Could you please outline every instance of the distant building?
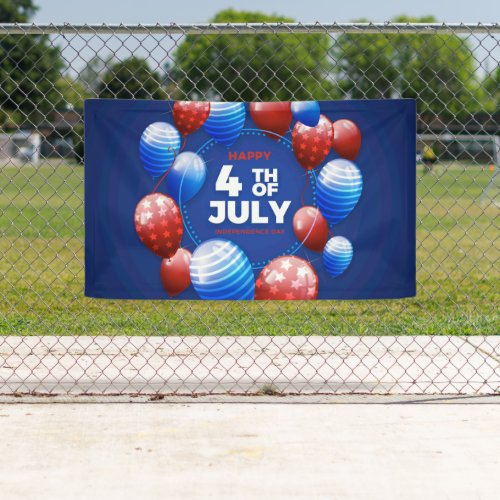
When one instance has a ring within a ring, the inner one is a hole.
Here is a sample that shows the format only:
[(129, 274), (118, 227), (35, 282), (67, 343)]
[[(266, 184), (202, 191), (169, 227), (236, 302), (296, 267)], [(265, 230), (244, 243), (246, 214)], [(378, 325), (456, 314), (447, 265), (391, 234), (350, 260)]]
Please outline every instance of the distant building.
[(77, 125), (82, 124), (82, 115), (78, 112), (74, 110), (54, 110), (48, 114), (46, 120), (39, 124), (36, 131), (41, 134), (42, 138), (40, 153), (41, 157), (46, 158), (54, 157), (75, 159), (74, 146), (74, 131)]
[(2, 165), (9, 164), (13, 165), (29, 163), (37, 164), (40, 160), (40, 156), (42, 140), (41, 134), (36, 131), (30, 130), (19, 130), (13, 133), (0, 133), (0, 161)]
[(499, 140), (494, 138), (500, 135), (500, 111), (492, 114), (485, 112), (479, 112), (471, 115), (458, 118), (452, 118), (423, 113), (417, 117), (417, 131), (419, 138), (417, 142), (417, 151), (422, 152), (425, 145), (431, 146), (440, 160), (461, 160), (469, 162), (488, 162), (497, 161), (499, 153), (496, 145)]
[(82, 115), (75, 110), (68, 110), (60, 111), (56, 110), (49, 113), (44, 121), (35, 127), (32, 123), (28, 122), (16, 129), (9, 128), (0, 134), (0, 161), (4, 164), (8, 163), (17, 164), (31, 163), (35, 164), (45, 158), (62, 158), (75, 159), (74, 142), (74, 133), (76, 126), (82, 123)]

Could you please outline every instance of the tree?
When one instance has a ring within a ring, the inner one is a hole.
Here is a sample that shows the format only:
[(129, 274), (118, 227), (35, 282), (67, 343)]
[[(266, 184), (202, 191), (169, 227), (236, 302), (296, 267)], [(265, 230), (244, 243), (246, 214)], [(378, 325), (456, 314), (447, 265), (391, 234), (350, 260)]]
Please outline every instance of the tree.
[[(479, 85), (475, 73), (476, 66), (468, 41), (454, 34), (425, 35), (391, 34), (373, 34), (365, 35), (343, 34), (338, 38), (334, 51), (334, 56), (338, 63), (336, 71), (340, 86), (346, 94), (355, 98), (365, 97), (372, 98), (402, 97), (415, 98), (420, 113), (431, 113), (439, 115), (457, 116), (466, 115), (479, 109), (478, 92)], [(397, 22), (437, 22), (434, 17), (411, 18), (406, 16), (399, 16), (392, 21)]]
[(0, 23), (18, 22), (19, 23), (27, 22), (37, 11), (37, 7), (33, 4), (32, 0), (0, 0)]
[(96, 55), (88, 62), (86, 66), (79, 74), (77, 80), (82, 86), (88, 89), (91, 94), (97, 94), (102, 83), (104, 74), (106, 73), (107, 68), (116, 63), (112, 54), (104, 58)]
[[(26, 121), (32, 124), (39, 122), (55, 105), (60, 98), (60, 94), (54, 84), (60, 76), (64, 65), (59, 49), (51, 44), (49, 38), (43, 35), (16, 36), (10, 35), (0, 35), (0, 124), (16, 126)], [(0, 22), (27, 22), (36, 11), (37, 7), (33, 4), (32, 0), (0, 0)]]
[(98, 89), (98, 93), (100, 98), (141, 99), (161, 99), (165, 98), (165, 92), (162, 87), (161, 75), (157, 72), (151, 70), (145, 60), (137, 57), (132, 57), (123, 61), (116, 62), (104, 75)]
[(497, 66), (496, 70), (495, 70), (488, 74), (484, 80), (483, 84), (483, 88), (485, 95), (484, 99), (486, 104), (485, 105), (486, 110), (493, 113), (498, 111), (500, 106), (500, 66)]
[[(337, 78), (338, 84), (343, 93), (352, 99), (361, 99), (365, 98), (376, 99), (394, 97), (395, 89), (393, 85), (397, 78), (398, 73), (393, 60), (393, 47), (391, 39), (388, 35), (369, 34), (365, 35), (355, 34), (343, 34), (338, 37), (332, 50), (333, 56), (337, 63), (334, 68), (334, 72)], [(361, 19), (356, 22), (367, 22), (367, 19)]]
[[(168, 69), (169, 77), (177, 84), (177, 97), (182, 98), (195, 98), (199, 96), (208, 99), (220, 98), (227, 101), (242, 100), (250, 101), (261, 100), (324, 99), (336, 97), (336, 87), (329, 77), (330, 67), (328, 55), (331, 43), (329, 36), (325, 34), (285, 34), (253, 35), (187, 35), (175, 53), (175, 62), (173, 67)], [(228, 22), (232, 23), (249, 22), (290, 22), (294, 19), (275, 15), (270, 16), (257, 12), (239, 11), (228, 9), (217, 13), (211, 21), (217, 23)]]
[(82, 112), (84, 105), (84, 101), (86, 98), (93, 97), (93, 94), (84, 86), (78, 81), (67, 75), (59, 78), (55, 83), (55, 87), (59, 93), (59, 98), (55, 103), (55, 107), (58, 109), (74, 109)]

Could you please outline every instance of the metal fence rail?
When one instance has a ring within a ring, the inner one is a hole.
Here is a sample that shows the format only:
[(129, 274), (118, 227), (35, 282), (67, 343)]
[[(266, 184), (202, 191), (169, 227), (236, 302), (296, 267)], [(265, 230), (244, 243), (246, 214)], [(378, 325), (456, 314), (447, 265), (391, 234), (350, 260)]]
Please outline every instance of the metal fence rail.
[[(499, 148), (500, 24), (324, 23), (192, 24), (188, 25), (70, 25), (0, 24), (0, 394), (27, 393), (61, 394), (76, 393), (300, 393), (496, 393), (500, 391), (499, 291), (499, 215), (500, 203)], [(103, 301), (83, 297), (83, 100), (90, 97), (175, 99), (280, 100), (402, 97), (416, 98), (420, 154), (433, 150), (438, 162), (417, 165), (417, 298), (395, 301), (272, 303), (234, 303)]]
[(91, 35), (97, 34), (108, 35), (154, 35), (195, 34), (207, 35), (212, 34), (265, 34), (292, 33), (296, 34), (315, 33), (343, 34), (348, 33), (375, 34), (383, 33), (388, 34), (408, 33), (413, 34), (434, 34), (443, 33), (466, 34), (487, 34), (491, 35), (500, 33), (500, 24), (495, 23), (351, 23), (255, 23), (227, 23), (219, 24), (215, 23), (193, 24), (139, 24), (135, 25), (117, 24), (83, 24), (79, 25), (71, 24), (57, 25), (53, 24), (3, 23), (0, 28), (8, 34), (29, 35), (49, 34), (58, 35), (70, 34)]

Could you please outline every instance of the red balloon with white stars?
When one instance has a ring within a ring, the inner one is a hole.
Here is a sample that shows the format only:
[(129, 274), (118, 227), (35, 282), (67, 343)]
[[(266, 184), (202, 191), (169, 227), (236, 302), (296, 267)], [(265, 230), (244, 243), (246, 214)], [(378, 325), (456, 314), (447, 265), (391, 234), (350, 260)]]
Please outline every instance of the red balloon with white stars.
[(256, 282), (255, 296), (255, 300), (312, 300), (316, 299), (318, 291), (318, 278), (314, 269), (306, 260), (295, 256), (284, 256), (274, 259), (263, 268)]
[(199, 129), (206, 121), (210, 113), (210, 102), (180, 101), (175, 101), (172, 112), (173, 112), (173, 118), (176, 126), (180, 133), (184, 136), (192, 133)]
[(292, 145), (295, 156), (300, 165), (307, 170), (311, 170), (320, 164), (330, 152), (333, 138), (333, 130), (330, 120), (322, 114), (318, 123), (315, 127), (309, 127), (300, 122), (296, 123), (292, 132)]
[(183, 233), (183, 227), (181, 214), (178, 206), (172, 198), (160, 193), (153, 193), (143, 197), (136, 207), (134, 220), (137, 233), (140, 239), (144, 245), (156, 254), (164, 258), (172, 258), (179, 249)]

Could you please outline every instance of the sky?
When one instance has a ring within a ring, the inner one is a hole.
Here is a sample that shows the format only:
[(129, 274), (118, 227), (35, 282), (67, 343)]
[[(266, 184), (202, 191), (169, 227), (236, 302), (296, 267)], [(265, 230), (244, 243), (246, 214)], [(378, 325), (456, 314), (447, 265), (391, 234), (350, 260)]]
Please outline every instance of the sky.
[(64, 22), (77, 23), (171, 23), (199, 23), (206, 22), (219, 10), (230, 7), (238, 9), (257, 10), (267, 13), (277, 13), (292, 17), (303, 22), (325, 21), (347, 22), (357, 18), (368, 18), (374, 21), (385, 21), (401, 13), (417, 16), (432, 14), (441, 21), (456, 22), (500, 22), (500, 2), (496, 0), (352, 0), (344, 1), (318, 0), (174, 0), (34, 0), (40, 8), (33, 21), (43, 23), (60, 23)]
[[(232, 7), (239, 10), (256, 10), (270, 14), (275, 13), (287, 16), (302, 22), (347, 22), (361, 18), (382, 22), (401, 14), (416, 16), (433, 15), (440, 21), (474, 23), (478, 22), (489, 23), (500, 21), (500, 0), (349, 0), (345, 1), (325, 0), (129, 0), (34, 0), (39, 7), (33, 21), (38, 23), (109, 24), (202, 23), (208, 22), (217, 11)], [(103, 58), (113, 52), (121, 59), (133, 54), (147, 58), (151, 66), (160, 68), (170, 57), (175, 46), (163, 37), (160, 44), (150, 37), (146, 39), (119, 39), (115, 37), (104, 46), (97, 37), (82, 39), (78, 37), (56, 37), (53, 41), (63, 49), (63, 55), (70, 63), (69, 73), (79, 72), (96, 52)], [(480, 74), (493, 69), (500, 60), (500, 35), (492, 38), (481, 37), (480, 43), (473, 37), (470, 42), (475, 46), (474, 55), (481, 61)]]

